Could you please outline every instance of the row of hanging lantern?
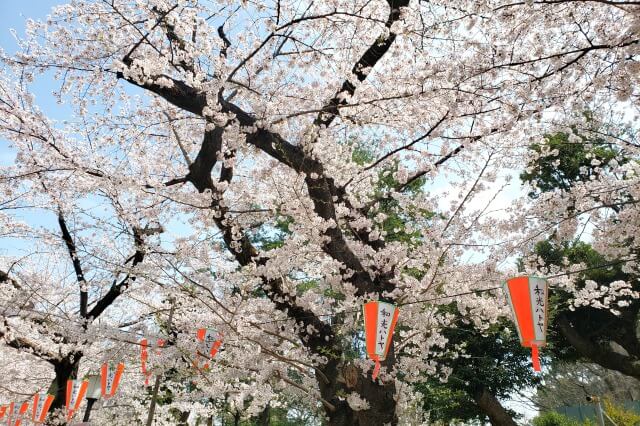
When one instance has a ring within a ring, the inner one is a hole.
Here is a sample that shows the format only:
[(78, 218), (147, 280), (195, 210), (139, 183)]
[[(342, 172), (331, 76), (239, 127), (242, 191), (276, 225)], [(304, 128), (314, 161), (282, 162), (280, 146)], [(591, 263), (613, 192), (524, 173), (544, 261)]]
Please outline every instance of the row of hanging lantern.
[[(548, 287), (548, 282), (544, 278), (521, 276), (509, 280), (504, 284), (504, 288), (522, 346), (531, 348), (532, 363), (534, 371), (540, 372), (539, 347), (544, 346), (546, 342)], [(379, 373), (381, 361), (386, 359), (399, 313), (398, 306), (380, 301), (371, 301), (364, 304), (363, 311), (365, 330), (366, 352), (369, 357), (375, 364), (372, 374), (372, 380), (376, 379)]]
[[(66, 391), (66, 416), (68, 422), (73, 418), (86, 394), (90, 382), (86, 380), (68, 380)], [(104, 399), (108, 399), (114, 396), (117, 390), (124, 368), (124, 364), (120, 363), (115, 365), (104, 363), (101, 369), (101, 394)], [(34, 424), (43, 424), (54, 400), (54, 395), (41, 392), (34, 394), (30, 419)], [(8, 426), (20, 426), (22, 422), (28, 418), (29, 402), (23, 402), (17, 411), (15, 408), (15, 402), (0, 406), (0, 421), (6, 421)]]
[(10, 426), (20, 426), (25, 418), (25, 414), (28, 412), (29, 403), (27, 402), (22, 403), (17, 411), (15, 409), (15, 402), (10, 403), (1, 407), (0, 408), (0, 420), (7, 418), (7, 424)]
[[(100, 389), (102, 398), (107, 400), (115, 396), (118, 387), (125, 367), (124, 363), (121, 362), (117, 364), (105, 363), (101, 366), (100, 383)], [(66, 399), (67, 421), (70, 421), (78, 410), (87, 393), (89, 386), (89, 380), (71, 380), (67, 381)]]
[[(198, 346), (196, 352), (196, 356), (193, 364), (198, 368), (209, 369), (209, 360), (215, 357), (222, 344), (223, 335), (222, 334), (213, 329), (200, 328), (197, 331)], [(204, 358), (204, 365), (200, 368), (200, 358)]]
[[(222, 345), (222, 334), (213, 329), (202, 328), (197, 330), (196, 337), (198, 341), (194, 364), (198, 368), (208, 369), (210, 360), (214, 358)], [(119, 385), (121, 377), (124, 371), (124, 363), (113, 364), (109, 363), (104, 363), (101, 368), (100, 380), (101, 394), (104, 399), (108, 399), (114, 396)], [(85, 379), (79, 380), (68, 380), (66, 391), (66, 417), (68, 422), (74, 417), (87, 393), (89, 381)], [(166, 341), (162, 339), (157, 339), (155, 349), (150, 352), (148, 339), (144, 338), (139, 341), (141, 349), (141, 370), (147, 387), (152, 373), (149, 367), (150, 355), (158, 356), (165, 345)], [(15, 409), (15, 402), (0, 407), (0, 421), (7, 421), (7, 426), (20, 426), (28, 411), (29, 403), (25, 402), (21, 404), (18, 410)], [(34, 395), (31, 421), (37, 424), (43, 423), (54, 399), (53, 395), (42, 393), (38, 393)], [(199, 366), (201, 357), (204, 358), (204, 366)]]
[[(521, 276), (508, 280), (503, 286), (513, 314), (520, 341), (523, 346), (531, 348), (532, 365), (535, 371), (540, 371), (539, 347), (544, 346), (546, 341), (548, 288), (546, 280), (536, 277)], [(366, 354), (376, 363), (372, 373), (373, 381), (378, 377), (381, 364), (386, 358), (393, 338), (393, 334), (400, 312), (396, 305), (382, 301), (369, 301), (363, 306), (366, 346)], [(213, 329), (199, 328), (196, 334), (198, 344), (195, 356), (194, 365), (199, 369), (209, 367), (209, 361), (215, 357), (222, 345), (223, 334)], [(101, 392), (103, 398), (108, 399), (115, 395), (124, 369), (124, 363), (114, 364), (104, 363), (101, 369)], [(86, 394), (89, 383), (88, 380), (68, 380), (66, 394), (67, 421), (72, 420)], [(23, 402), (16, 411), (14, 402), (0, 407), (0, 420), (8, 419), (8, 426), (19, 426), (25, 418), (29, 406), (28, 402)], [(31, 419), (36, 424), (43, 423), (55, 397), (44, 393), (34, 395)], [(139, 343), (141, 347), (141, 369), (147, 387), (152, 373), (149, 368), (149, 344), (147, 339), (142, 339)], [(158, 338), (153, 354), (158, 356), (166, 341)], [(201, 358), (205, 363), (200, 366)]]

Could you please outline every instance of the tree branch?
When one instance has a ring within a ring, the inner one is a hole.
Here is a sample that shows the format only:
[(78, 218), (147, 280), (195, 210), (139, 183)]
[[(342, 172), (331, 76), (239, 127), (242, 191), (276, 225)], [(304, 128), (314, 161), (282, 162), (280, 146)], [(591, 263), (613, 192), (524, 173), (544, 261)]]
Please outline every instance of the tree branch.
[(564, 314), (560, 314), (556, 319), (556, 323), (561, 333), (580, 355), (600, 365), (605, 368), (618, 371), (623, 374), (640, 379), (640, 360), (639, 360), (605, 348), (601, 345), (580, 334), (578, 330), (571, 324), (569, 320)]
[(66, 224), (65, 218), (60, 210), (58, 216), (58, 223), (62, 233), (62, 238), (66, 246), (73, 265), (73, 266), (80, 289), (80, 316), (83, 318), (87, 318), (88, 293), (88, 285), (85, 278), (80, 261), (77, 254), (76, 246)]
[[(359, 82), (363, 82), (367, 77), (370, 71), (387, 52), (394, 42), (396, 38), (396, 34), (389, 31), (385, 37), (380, 36), (374, 41), (354, 65), (352, 68), (352, 74), (356, 77)], [(339, 114), (339, 106), (347, 104), (346, 98), (353, 95), (356, 88), (350, 80), (346, 79), (334, 96), (328, 102), (314, 121), (314, 125), (328, 127)], [(387, 0), (390, 10), (385, 26), (388, 30), (400, 17), (400, 7), (407, 7), (410, 0)]]
[[(115, 280), (108, 292), (99, 300), (87, 314), (87, 318), (94, 319), (98, 318), (118, 297), (130, 284), (136, 280), (136, 276), (128, 273), (119, 283)], [(150, 228), (142, 229), (134, 227), (133, 230), (134, 242), (136, 249), (134, 254), (130, 259), (133, 268), (144, 260), (145, 253), (144, 246), (144, 236), (162, 232), (162, 228)]]

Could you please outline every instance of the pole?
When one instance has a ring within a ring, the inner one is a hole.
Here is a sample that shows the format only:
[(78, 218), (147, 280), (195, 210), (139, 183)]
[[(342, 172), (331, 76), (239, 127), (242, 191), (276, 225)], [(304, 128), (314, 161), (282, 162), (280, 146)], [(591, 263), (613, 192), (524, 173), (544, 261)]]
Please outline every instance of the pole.
[[(146, 426), (151, 426), (153, 419), (155, 411), (157, 396), (159, 389), (161, 378), (159, 374), (156, 377), (153, 391), (147, 419)], [(168, 327), (170, 333), (171, 330), (172, 322), (175, 304), (173, 299), (171, 299), (171, 305), (168, 322)]]
[(604, 420), (602, 407), (600, 401), (601, 400), (598, 400), (596, 406), (596, 412), (598, 419), (599, 425), (601, 426), (605, 426)]
[(88, 422), (90, 418), (90, 414), (93, 406), (97, 400), (98, 399), (92, 398), (87, 398), (87, 404), (84, 415), (83, 420), (83, 422)]

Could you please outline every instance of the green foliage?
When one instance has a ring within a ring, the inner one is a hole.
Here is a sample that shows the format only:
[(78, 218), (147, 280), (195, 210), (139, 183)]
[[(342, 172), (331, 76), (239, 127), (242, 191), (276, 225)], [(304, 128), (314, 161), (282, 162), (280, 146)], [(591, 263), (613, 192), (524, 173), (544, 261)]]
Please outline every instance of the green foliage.
[[(548, 349), (552, 351), (555, 357), (569, 361), (575, 360), (579, 358), (578, 354), (562, 335), (554, 320), (561, 314), (568, 318), (580, 334), (596, 342), (605, 343), (609, 341), (628, 342), (629, 336), (634, 335), (636, 318), (640, 309), (640, 302), (636, 299), (631, 299), (628, 307), (616, 307), (622, 315), (615, 315), (608, 309), (598, 309), (588, 306), (581, 306), (571, 310), (567, 308), (573, 295), (559, 288), (550, 293), (550, 313), (549, 334), (550, 344)], [(584, 288), (587, 279), (594, 281), (601, 287), (605, 287), (618, 280), (633, 282), (630, 276), (622, 271), (623, 264), (608, 261), (589, 244), (581, 241), (570, 241), (556, 242), (549, 240), (537, 243), (535, 253), (542, 261), (545, 266), (561, 266), (567, 264), (584, 264), (584, 271), (574, 276), (574, 281), (578, 289)]]
[(568, 417), (553, 411), (552, 411), (541, 414), (532, 420), (533, 426), (581, 426), (581, 423)]
[[(590, 140), (579, 135), (580, 142), (570, 142), (568, 133), (559, 133), (545, 135), (543, 142), (531, 145), (530, 149), (541, 155), (528, 166), (528, 170), (519, 175), (522, 181), (533, 185), (535, 189), (529, 193), (529, 197), (536, 198), (542, 192), (548, 192), (557, 189), (569, 191), (575, 183), (588, 180), (599, 173), (598, 169), (606, 169), (612, 159), (617, 159), (621, 164), (625, 160), (619, 160), (619, 153), (611, 145), (598, 140)], [(591, 164), (595, 159), (598, 165)]]
[(361, 144), (354, 140), (349, 141), (354, 147), (352, 154), (352, 161), (360, 166), (364, 166), (374, 161), (375, 159), (372, 152)]
[(252, 243), (263, 251), (269, 251), (283, 246), (285, 237), (291, 233), (289, 226), (293, 223), (293, 219), (288, 216), (283, 216), (278, 213), (274, 223), (270, 226), (264, 226), (252, 237)]
[[(457, 314), (455, 323), (444, 331), (444, 335), (448, 340), (448, 346), (453, 347), (464, 344), (466, 356), (445, 358), (438, 360), (453, 369), (446, 384), (434, 378), (416, 387), (424, 396), (424, 409), (429, 412), (430, 420), (447, 424), (458, 421), (486, 421), (486, 414), (474, 403), (473, 396), (483, 388), (499, 398), (508, 398), (517, 390), (538, 384), (538, 378), (534, 375), (530, 365), (530, 350), (522, 347), (510, 321), (502, 321), (491, 326), (483, 334), (471, 324), (465, 322), (461, 314), (456, 311), (454, 305), (449, 305), (445, 309)], [(516, 417), (516, 413), (511, 411), (511, 415)]]
[(459, 389), (454, 389), (449, 385), (431, 382), (418, 385), (418, 388), (424, 396), (425, 410), (428, 410), (430, 420), (435, 422), (439, 421), (445, 424), (456, 421), (467, 421), (480, 418), (484, 418), (484, 413), (481, 413), (471, 397), (467, 392)]
[[(534, 198), (545, 192), (559, 190), (570, 192), (575, 185), (589, 180), (601, 174), (610, 174), (612, 160), (621, 165), (633, 160), (621, 149), (610, 144), (599, 138), (591, 138), (579, 135), (570, 137), (567, 133), (561, 132), (545, 136), (542, 142), (531, 145), (531, 149), (540, 155), (528, 165), (527, 170), (520, 175), (523, 182), (531, 184), (534, 189), (529, 195)], [(611, 342), (615, 342), (626, 348), (631, 354), (635, 352), (639, 342), (634, 338), (640, 303), (636, 300), (632, 300), (629, 306), (616, 308), (622, 313), (617, 316), (605, 309), (597, 309), (587, 306), (582, 306), (573, 310), (567, 309), (572, 295), (559, 289), (553, 289), (549, 305), (553, 309), (550, 313), (549, 348), (554, 352), (554, 356), (570, 361), (578, 358), (577, 352), (567, 342), (555, 323), (557, 318), (567, 319), (583, 338), (608, 348)], [(578, 241), (556, 241), (552, 234), (549, 240), (536, 244), (535, 253), (545, 266), (560, 266), (564, 269), (569, 264), (585, 264), (584, 271), (572, 277), (578, 289), (584, 288), (586, 280), (595, 281), (600, 287), (607, 286), (613, 281), (622, 280), (638, 284), (637, 280), (622, 272), (622, 262), (618, 264), (605, 258), (586, 243)], [(612, 212), (619, 213), (623, 207), (619, 204), (611, 206)], [(595, 129), (593, 133), (606, 134), (608, 129)], [(598, 201), (598, 194), (590, 194), (594, 201)], [(591, 122), (589, 114), (585, 114), (587, 122)], [(570, 211), (574, 208), (570, 203), (566, 209)], [(612, 220), (618, 220), (614, 214)]]
[(634, 411), (628, 410), (621, 406), (614, 403), (609, 400), (605, 399), (604, 402), (604, 409), (607, 415), (619, 426), (632, 426), (640, 424), (640, 415)]

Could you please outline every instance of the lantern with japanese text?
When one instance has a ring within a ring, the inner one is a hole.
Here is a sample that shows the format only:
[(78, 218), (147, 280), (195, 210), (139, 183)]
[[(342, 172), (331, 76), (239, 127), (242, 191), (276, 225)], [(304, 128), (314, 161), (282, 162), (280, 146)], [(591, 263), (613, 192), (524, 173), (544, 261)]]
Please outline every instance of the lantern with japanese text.
[[(148, 350), (148, 341), (146, 338), (142, 338), (139, 343), (141, 347), (141, 367), (143, 375), (145, 378), (145, 386), (149, 386), (152, 373), (149, 367), (150, 362), (149, 357), (150, 354)], [(161, 350), (165, 343), (165, 340), (161, 339), (157, 339), (156, 346), (156, 350), (151, 352), (152, 356), (154, 354), (157, 356), (161, 354)]]
[(103, 363), (101, 370), (101, 394), (104, 399), (108, 399), (114, 396), (119, 384), (122, 374), (124, 370), (124, 363), (120, 363), (116, 365), (108, 363)]
[[(28, 402), (23, 402), (25, 403), (22, 403), (15, 418), (10, 417), (8, 423), (9, 425), (14, 426), (20, 426), (25, 417), (26, 412), (27, 413), (29, 405)], [(11, 414), (13, 414), (13, 408), (12, 410)]]
[(380, 362), (385, 360), (387, 354), (393, 337), (393, 333), (399, 313), (398, 308), (394, 305), (389, 303), (377, 301), (371, 301), (364, 304), (364, 320), (365, 330), (366, 348), (368, 356), (376, 363), (372, 374), (374, 381), (377, 377), (380, 369)]
[(44, 393), (36, 393), (34, 396), (32, 414), (32, 421), (37, 424), (43, 423), (44, 422), (50, 407), (54, 399), (54, 396), (43, 392)]
[(148, 342), (146, 338), (144, 338), (140, 340), (141, 352), (141, 367), (142, 373), (145, 378), (145, 386), (147, 385), (148, 379), (147, 369), (148, 355)]
[(197, 330), (197, 339), (199, 342), (196, 352), (196, 359), (195, 363), (197, 367), (199, 363), (198, 361), (199, 357), (205, 357), (205, 362), (203, 368), (208, 368), (209, 366), (208, 360), (215, 357), (221, 346), (223, 337), (222, 334), (213, 329), (208, 329), (202, 328)]
[(532, 352), (532, 363), (535, 371), (541, 371), (538, 348), (545, 345), (546, 341), (547, 315), (548, 285), (545, 279), (537, 277), (530, 277), (524, 276), (510, 279), (505, 284), (505, 292), (513, 313), (521, 344), (526, 347), (530, 347)]
[(67, 421), (71, 420), (80, 406), (85, 396), (88, 387), (89, 381), (87, 380), (68, 380), (67, 383), (66, 401), (67, 417)]
[(11, 404), (3, 405), (0, 408), (0, 420), (2, 420), (6, 417), (4, 416), (10, 417), (13, 410), (13, 403), (9, 403)]

